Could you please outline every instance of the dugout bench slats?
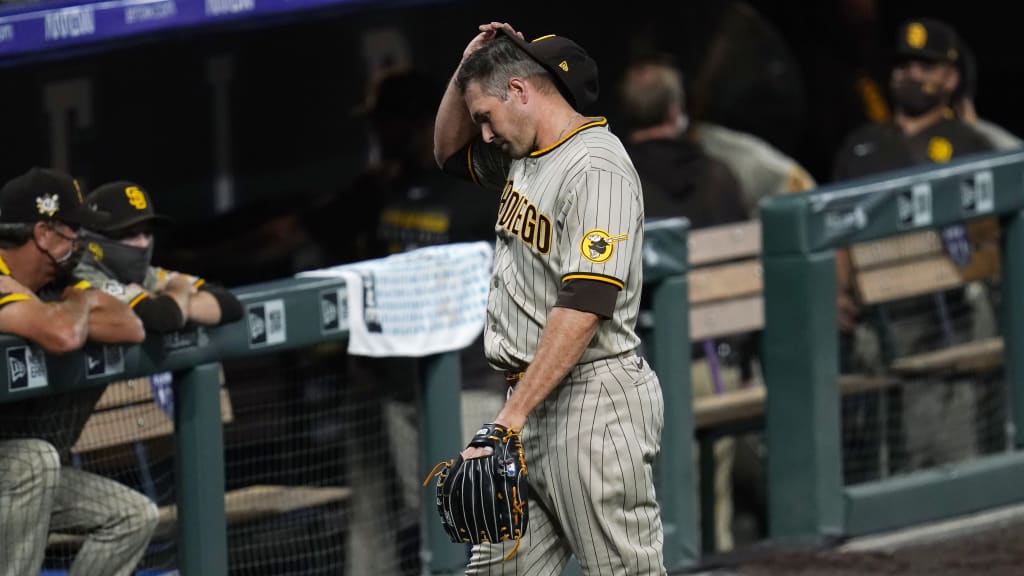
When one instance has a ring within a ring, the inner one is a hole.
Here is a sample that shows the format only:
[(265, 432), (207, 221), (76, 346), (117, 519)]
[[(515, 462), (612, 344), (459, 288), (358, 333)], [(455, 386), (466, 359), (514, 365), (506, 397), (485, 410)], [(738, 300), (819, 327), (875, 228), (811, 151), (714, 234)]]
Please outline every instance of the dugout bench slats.
[(896, 359), (893, 363), (891, 368), (893, 372), (907, 375), (916, 375), (940, 372), (980, 372), (993, 369), (1001, 365), (1004, 357), (1004, 347), (1002, 338), (996, 337), (966, 343), (955, 347)]
[(728, 224), (690, 231), (688, 240), (689, 256), (689, 265), (696, 267), (712, 263), (759, 256), (761, 252), (761, 226), (759, 221), (755, 220), (750, 221)]
[[(717, 395), (699, 398), (694, 401), (694, 416), (695, 428), (698, 434), (723, 426), (747, 420), (753, 421), (763, 417), (766, 398), (765, 386), (755, 385), (746, 388)], [(883, 389), (899, 384), (899, 380), (891, 377), (877, 377), (857, 375), (842, 375), (839, 382), (841, 394), (848, 395)]]
[[(967, 223), (967, 231), (970, 259), (960, 267), (947, 255), (938, 230), (926, 230), (853, 246), (850, 251), (854, 285), (859, 299), (865, 305), (876, 306), (940, 291), (965, 287), (971, 282), (995, 279), (1000, 273), (999, 226), (995, 219), (983, 219)], [(935, 350), (892, 358), (886, 368), (893, 373), (908, 376), (920, 376), (933, 373), (973, 373), (992, 369), (1001, 364), (1003, 355), (1001, 339), (997, 337), (975, 341), (952, 343)]]
[(752, 332), (762, 329), (764, 321), (763, 301), (761, 295), (763, 287), (760, 259), (760, 222), (756, 220), (701, 229), (690, 232), (688, 244), (692, 269), (688, 274), (690, 313), (690, 337), (693, 342)]
[[(108, 384), (71, 453), (80, 455), (103, 450), (107, 451), (135, 443), (171, 436), (174, 431), (173, 420), (161, 410), (154, 400), (151, 387), (147, 377)], [(346, 501), (351, 497), (351, 488), (339, 486), (307, 486), (253, 485), (226, 492), (225, 497), (225, 517), (229, 525), (260, 520), (301, 510)], [(177, 509), (173, 503), (159, 508), (159, 522), (153, 537), (173, 536), (177, 521)], [(235, 420), (230, 398), (222, 376), (220, 393), (222, 423), (229, 424)], [(49, 545), (77, 546), (85, 540), (80, 534), (50, 533)]]
[(764, 324), (764, 311), (763, 300), (760, 295), (756, 295), (732, 300), (710, 303), (691, 310), (690, 317), (690, 337), (695, 341), (752, 332), (762, 329)]
[[(78, 454), (112, 447), (128, 443), (173, 435), (173, 421), (159, 408), (150, 395), (148, 400), (120, 405), (108, 404), (101, 410), (96, 411), (87, 423), (72, 451)], [(220, 392), (221, 400), (221, 415), (223, 423), (231, 423), (234, 418), (229, 396), (226, 389), (222, 388)], [(119, 386), (125, 383), (113, 383), (110, 387)]]

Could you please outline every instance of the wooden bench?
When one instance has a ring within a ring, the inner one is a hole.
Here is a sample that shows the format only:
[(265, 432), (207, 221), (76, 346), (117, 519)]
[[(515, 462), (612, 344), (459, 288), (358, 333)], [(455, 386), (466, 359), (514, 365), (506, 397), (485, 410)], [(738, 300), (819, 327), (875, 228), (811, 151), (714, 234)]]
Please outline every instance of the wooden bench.
[[(931, 294), (938, 300), (942, 291), (966, 287), (969, 283), (997, 278), (1000, 272), (999, 227), (997, 220), (987, 218), (969, 222), (966, 227), (971, 258), (960, 267), (946, 253), (939, 230), (926, 230), (853, 246), (850, 250), (853, 283), (861, 304), (867, 307), (881, 307), (902, 300)], [(934, 311), (941, 318), (936, 330), (944, 333), (944, 343), (934, 349), (886, 358), (886, 370), (904, 376), (919, 376), (929, 374), (954, 374), (973, 373), (993, 369), (1002, 363), (1003, 349), (1001, 338), (995, 337), (963, 342), (957, 340), (948, 327), (952, 321), (942, 302), (935, 300)]]
[[(720, 377), (714, 350), (717, 339), (758, 332), (764, 328), (763, 277), (761, 263), (761, 230), (759, 221), (755, 220), (695, 230), (689, 233), (689, 293), (691, 342), (698, 344), (703, 342), (713, 379)], [(849, 250), (857, 296), (863, 305), (872, 306), (955, 287), (999, 273), (998, 224), (992, 220), (979, 220), (968, 225), (972, 249), (970, 263), (959, 269), (945, 253), (938, 231), (930, 230), (853, 246)], [(713, 550), (715, 530), (713, 501), (714, 442), (721, 437), (760, 429), (763, 425), (766, 390), (759, 381), (732, 391), (715, 381), (714, 394), (694, 399), (695, 433), (700, 444), (702, 511), (702, 523), (706, 550)], [(988, 369), (1001, 362), (1003, 352), (1001, 339), (956, 343), (938, 350), (891, 359), (877, 375), (842, 374), (838, 383), (842, 397), (874, 392), (881, 393), (900, 384), (900, 376)]]
[[(699, 434), (705, 431), (721, 428), (727, 425), (745, 422), (753, 423), (760, 422), (764, 415), (766, 396), (765, 386), (753, 385), (748, 387), (723, 394), (698, 398), (694, 402), (694, 425)], [(864, 377), (856, 375), (841, 375), (839, 381), (842, 394), (847, 395), (878, 390), (891, 387), (899, 381), (891, 377)]]
[[(83, 454), (151, 439), (171, 436), (175, 430), (172, 418), (163, 411), (154, 400), (149, 378), (138, 378), (109, 384), (95, 406), (94, 410), (72, 450), (73, 454)], [(229, 395), (222, 378), (220, 393), (222, 422), (229, 425), (234, 418)]]
[[(759, 221), (754, 220), (691, 231), (689, 238), (690, 270), (688, 274), (691, 342), (698, 342), (759, 331), (764, 328), (763, 277), (760, 259), (761, 232)], [(973, 281), (993, 278), (998, 275), (1000, 266), (998, 223), (990, 218), (971, 222), (967, 227), (972, 255), (965, 267), (959, 267), (946, 255), (938, 231), (929, 230), (851, 246), (850, 251), (854, 285), (862, 306), (873, 306), (947, 289), (961, 287)], [(884, 367), (883, 373), (891, 376), (943, 372), (979, 371), (993, 368), (1003, 360), (1002, 338), (994, 337), (981, 340), (956, 343), (936, 350), (895, 358)], [(848, 394), (860, 389), (865, 382), (870, 387), (875, 379), (846, 375), (840, 380)]]
[[(694, 398), (694, 419), (695, 433), (700, 445), (701, 493), (702, 515), (703, 542), (706, 551), (715, 551), (715, 533), (713, 472), (715, 468), (714, 455), (714, 442), (723, 437), (759, 430), (763, 427), (766, 393), (763, 383), (756, 379), (729, 391), (720, 380), (721, 368), (715, 353), (719, 339), (746, 334), (755, 334), (764, 328), (763, 274), (761, 260), (761, 227), (758, 219), (701, 229), (690, 232), (688, 241), (690, 271), (688, 275), (691, 342), (704, 344), (705, 355), (713, 382), (714, 394)], [(838, 385), (843, 396), (883, 390), (896, 384), (898, 379), (888, 376), (841, 375)]]
[[(139, 447), (145, 441), (170, 438), (174, 431), (173, 420), (156, 404), (148, 377), (108, 384), (71, 453), (77, 457), (102, 451), (132, 452), (128, 446)], [(259, 520), (300, 510), (345, 501), (351, 496), (351, 488), (336, 486), (323, 487), (307, 486), (253, 485), (229, 491), (225, 495), (225, 508), (226, 520), (229, 525)], [(159, 507), (159, 522), (153, 537), (174, 537), (177, 521), (176, 505), (171, 504)], [(220, 394), (222, 423), (229, 424), (235, 421), (229, 394), (222, 373)], [(51, 545), (78, 545), (84, 540), (82, 536), (73, 534), (51, 533), (49, 539)], [(148, 464), (141, 456), (138, 462), (145, 478)]]
[[(688, 276), (690, 313), (690, 336), (692, 342), (713, 340), (725, 337), (758, 332), (764, 328), (763, 275), (761, 260), (761, 230), (759, 221), (752, 220), (691, 231), (689, 238), (690, 270)], [(882, 381), (892, 380), (845, 375), (839, 381), (847, 394), (877, 388)], [(749, 392), (739, 391), (733, 397), (740, 406), (754, 398)], [(698, 430), (703, 422), (698, 420)], [(711, 401), (714, 397), (703, 400)]]
[(764, 326), (763, 286), (761, 262), (761, 230), (759, 220), (718, 226), (690, 232), (688, 244), (690, 271), (688, 275), (690, 314), (690, 337), (693, 342), (759, 331)]

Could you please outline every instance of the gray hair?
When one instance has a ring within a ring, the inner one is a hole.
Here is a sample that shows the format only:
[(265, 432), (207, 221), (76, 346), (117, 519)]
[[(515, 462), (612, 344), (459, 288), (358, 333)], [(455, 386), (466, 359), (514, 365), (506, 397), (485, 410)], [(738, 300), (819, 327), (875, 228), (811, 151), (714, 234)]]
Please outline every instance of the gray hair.
[(665, 121), (670, 105), (677, 104), (684, 110), (684, 90), (681, 75), (673, 66), (658, 61), (645, 61), (636, 63), (629, 67), (620, 86), (620, 96), (628, 124), (633, 129), (642, 129), (658, 125)]
[(548, 71), (521, 49), (509, 38), (499, 32), (494, 39), (468, 56), (459, 67), (455, 80), (457, 88), (464, 94), (469, 83), (474, 80), (480, 83), (482, 91), (487, 95), (506, 100), (508, 81), (514, 77), (534, 79), (541, 76), (545, 81), (539, 84), (542, 90), (556, 90)]

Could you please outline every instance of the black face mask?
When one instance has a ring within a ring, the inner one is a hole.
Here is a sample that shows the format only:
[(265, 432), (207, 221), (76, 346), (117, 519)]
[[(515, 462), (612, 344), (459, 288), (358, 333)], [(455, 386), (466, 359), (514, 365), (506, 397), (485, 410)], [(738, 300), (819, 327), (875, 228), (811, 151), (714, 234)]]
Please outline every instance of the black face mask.
[(910, 117), (914, 118), (919, 117), (945, 104), (946, 95), (938, 86), (910, 79), (892, 81), (891, 91), (894, 107)]
[(56, 276), (55, 281), (58, 283), (67, 283), (72, 277), (74, 271), (82, 258), (82, 248), (81, 244), (74, 242), (68, 252), (63, 256), (59, 258), (54, 257), (49, 251), (45, 252), (53, 264), (56, 270)]
[(49, 251), (43, 249), (36, 241), (36, 245), (51, 261), (55, 270), (55, 277), (54, 281), (59, 284), (65, 283), (72, 278), (73, 273), (78, 264), (81, 260), (82, 254), (82, 247), (76, 238), (66, 236), (52, 228), (55, 232), (63, 238), (69, 241), (70, 247), (68, 251), (60, 257), (56, 257)]
[(80, 242), (88, 247), (83, 256), (85, 262), (100, 269), (119, 282), (126, 284), (133, 283), (140, 284), (144, 281), (150, 265), (153, 249), (153, 242), (145, 248), (126, 245), (98, 234), (84, 230), (79, 234)]

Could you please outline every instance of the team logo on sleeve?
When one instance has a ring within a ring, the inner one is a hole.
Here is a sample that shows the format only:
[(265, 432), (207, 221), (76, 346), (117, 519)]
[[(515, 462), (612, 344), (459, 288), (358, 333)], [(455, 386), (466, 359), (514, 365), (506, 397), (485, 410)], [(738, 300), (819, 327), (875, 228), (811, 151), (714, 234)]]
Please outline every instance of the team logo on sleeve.
[(113, 296), (118, 297), (125, 295), (125, 289), (123, 285), (115, 281), (106, 281), (102, 286), (103, 291)]
[(595, 263), (604, 263), (613, 255), (615, 243), (629, 239), (627, 234), (623, 234), (615, 236), (609, 235), (606, 231), (598, 229), (593, 229), (585, 234), (580, 244), (580, 251), (584, 258)]

